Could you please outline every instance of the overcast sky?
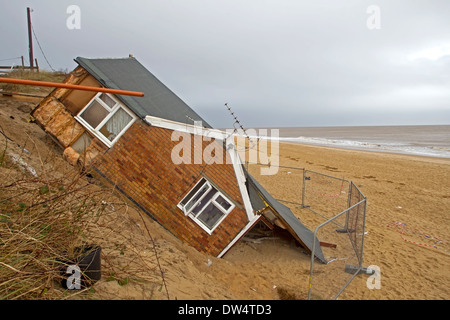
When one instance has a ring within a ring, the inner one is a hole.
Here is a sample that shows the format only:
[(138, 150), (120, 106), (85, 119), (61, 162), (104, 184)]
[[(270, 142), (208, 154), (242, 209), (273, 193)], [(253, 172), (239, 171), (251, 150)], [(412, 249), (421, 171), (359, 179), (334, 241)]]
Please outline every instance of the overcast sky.
[[(444, 0), (243, 0), (99, 0), (41, 1), (0, 0), (0, 61), (2, 65), (20, 64), (20, 59), (4, 60), (24, 55), (28, 64), (28, 48), (26, 7), (33, 8), (32, 21), (36, 35), (49, 63), (45, 59), (34, 38), (34, 53), (41, 68), (67, 69), (71, 71), (76, 65), (73, 60), (77, 56), (92, 58), (113, 57), (126, 57), (131, 53), (148, 69), (214, 127), (232, 127), (233, 119), (224, 106), (227, 102), (245, 127), (381, 125), (432, 124), (450, 124), (450, 0)], [(80, 7), (79, 29), (68, 29), (67, 20), (74, 22), (72, 14), (66, 11), (71, 4)]]

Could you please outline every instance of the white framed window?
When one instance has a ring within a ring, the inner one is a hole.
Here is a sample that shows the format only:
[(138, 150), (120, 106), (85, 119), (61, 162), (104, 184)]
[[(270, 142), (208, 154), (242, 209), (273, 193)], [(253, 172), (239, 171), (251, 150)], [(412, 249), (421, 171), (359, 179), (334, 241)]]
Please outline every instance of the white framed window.
[(201, 227), (211, 235), (213, 231), (232, 210), (236, 206), (230, 200), (213, 186), (209, 181), (204, 178), (202, 178), (181, 201), (178, 205), (179, 208), (183, 210), (185, 214), (191, 218)]
[(131, 125), (136, 119), (135, 114), (122, 104), (113, 96), (109, 94), (101, 92), (97, 94), (75, 118), (110, 148), (118, 139)]

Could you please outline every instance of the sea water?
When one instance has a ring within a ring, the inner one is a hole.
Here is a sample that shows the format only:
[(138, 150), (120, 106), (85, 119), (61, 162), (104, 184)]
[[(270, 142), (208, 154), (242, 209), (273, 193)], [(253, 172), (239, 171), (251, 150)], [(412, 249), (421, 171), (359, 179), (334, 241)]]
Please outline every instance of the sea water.
[(450, 125), (419, 125), (417, 126), (361, 126), (339, 127), (285, 127), (279, 128), (279, 137), (281, 141), (341, 148), (385, 152), (389, 152), (406, 154), (428, 156), (446, 158), (450, 158)]

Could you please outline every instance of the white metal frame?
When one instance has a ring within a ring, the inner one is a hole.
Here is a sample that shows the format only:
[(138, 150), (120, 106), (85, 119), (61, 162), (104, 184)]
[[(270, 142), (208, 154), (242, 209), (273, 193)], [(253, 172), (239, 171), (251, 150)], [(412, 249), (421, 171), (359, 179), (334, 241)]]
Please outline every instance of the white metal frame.
[[(189, 195), (190, 191), (188, 193), (180, 202), (177, 206), (188, 216), (198, 224), (204, 230), (210, 234), (216, 229), (225, 218), (235, 207), (234, 203), (228, 199), (225, 195), (218, 190), (206, 179), (202, 177), (191, 190), (192, 190), (200, 183), (208, 185), (208, 190), (204, 191), (202, 195), (187, 211), (182, 203), (186, 198)], [(202, 214), (204, 209), (211, 203), (224, 214), (216, 221), (211, 229), (202, 222), (198, 217)], [(192, 209), (196, 207), (198, 203), (202, 201), (204, 197), (208, 194), (213, 188), (216, 192), (208, 202), (204, 204), (201, 210), (196, 214), (192, 213)], [(216, 200), (220, 195), (225, 200), (231, 205), (228, 209), (223, 208)], [(186, 205), (193, 199), (198, 195), (201, 190), (201, 187), (198, 191), (187, 200)]]
[[(89, 102), (74, 118), (81, 123), (85, 127), (93, 134), (109, 147), (112, 147), (114, 144), (126, 131), (134, 122), (138, 117), (128, 108), (120, 102), (112, 95), (107, 93), (99, 92)], [(116, 137), (111, 141), (102, 134), (100, 130), (107, 121), (109, 121), (119, 109), (122, 109), (130, 115), (132, 119)], [(86, 120), (84, 120), (81, 116), (85, 110), (87, 110), (94, 100), (95, 101), (103, 106), (109, 113), (94, 129)], [(116, 104), (112, 107), (109, 106), (99, 98), (101, 94), (104, 94), (111, 98)]]

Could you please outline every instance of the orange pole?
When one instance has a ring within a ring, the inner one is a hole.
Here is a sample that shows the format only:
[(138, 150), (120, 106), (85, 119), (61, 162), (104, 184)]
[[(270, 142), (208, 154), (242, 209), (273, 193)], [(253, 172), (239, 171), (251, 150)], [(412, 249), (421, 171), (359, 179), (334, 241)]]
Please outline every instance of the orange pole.
[(29, 85), (50, 87), (65, 88), (77, 90), (91, 91), (100, 92), (110, 93), (114, 94), (136, 96), (141, 97), (145, 94), (142, 92), (131, 91), (114, 89), (97, 87), (77, 85), (62, 83), (50, 82), (44, 81), (26, 80), (22, 79), (6, 78), (0, 77), (0, 82), (18, 84)]

